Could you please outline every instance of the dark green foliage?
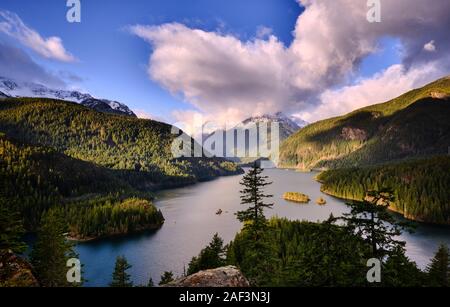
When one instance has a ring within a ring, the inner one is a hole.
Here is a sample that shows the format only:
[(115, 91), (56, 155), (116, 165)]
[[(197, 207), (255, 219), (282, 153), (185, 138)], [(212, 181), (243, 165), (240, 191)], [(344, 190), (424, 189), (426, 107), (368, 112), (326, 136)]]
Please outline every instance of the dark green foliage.
[(396, 239), (402, 232), (404, 225), (392, 216), (388, 211), (389, 202), (393, 201), (392, 191), (384, 188), (379, 191), (370, 191), (366, 194), (369, 200), (358, 202), (354, 201), (347, 204), (351, 208), (351, 212), (339, 219), (344, 221), (350, 232), (356, 234), (363, 239), (370, 248), (371, 258), (377, 258), (382, 260), (393, 252), (404, 250), (405, 243)]
[(112, 282), (110, 283), (110, 287), (131, 287), (134, 285), (133, 284), (130, 279), (131, 276), (127, 273), (127, 269), (128, 270), (132, 267), (124, 256), (118, 256), (116, 260), (115, 267), (114, 271), (112, 275)]
[(148, 282), (147, 287), (154, 287), (155, 286), (152, 278), (150, 278)]
[[(323, 287), (358, 287), (381, 286), (424, 286), (423, 273), (405, 256), (402, 249), (391, 252), (389, 257), (385, 257), (382, 263), (382, 284), (368, 283), (366, 277), (369, 268), (366, 266), (368, 259), (372, 258), (371, 246), (361, 237), (350, 231), (348, 227), (340, 226), (333, 224), (336, 219), (332, 217), (327, 221), (320, 223), (293, 221), (285, 219), (274, 218), (269, 221), (269, 226), (258, 242), (254, 241), (251, 234), (245, 230), (241, 231), (228, 246), (227, 257), (228, 263), (238, 266), (254, 286)], [(265, 248), (255, 247), (255, 243)]]
[[(119, 206), (113, 209), (113, 205), (122, 203), (123, 199), (132, 197), (149, 198), (149, 191), (161, 188), (188, 184), (222, 175), (238, 174), (242, 171), (234, 163), (215, 158), (187, 158), (173, 159), (171, 152), (172, 141), (178, 136), (171, 133), (171, 126), (157, 122), (129, 117), (102, 114), (76, 104), (46, 99), (9, 99), (0, 103), (0, 176), (6, 183), (3, 187), (8, 206), (22, 215), (26, 230), (35, 231), (43, 212), (56, 206), (66, 214), (71, 223), (71, 230), (82, 237), (103, 236), (110, 231), (114, 234), (121, 232), (139, 231), (147, 227), (154, 228), (163, 222), (160, 212), (151, 206)], [(98, 219), (105, 220), (113, 214), (115, 220), (104, 225), (91, 226)], [(97, 198), (113, 198), (110, 203), (99, 204)]]
[(2, 179), (2, 191), (3, 197), (8, 206), (21, 213), (24, 218), (26, 229), (34, 230), (39, 222), (41, 213), (53, 206), (68, 200), (75, 200), (84, 195), (91, 195), (88, 198), (94, 195), (112, 192), (117, 193), (130, 194), (134, 193), (130, 185), (122, 180), (111, 171), (93, 164), (71, 158), (45, 147), (24, 145), (7, 138), (0, 133), (0, 174)]
[(263, 189), (264, 187), (271, 184), (271, 182), (267, 182), (267, 176), (262, 176), (263, 169), (256, 163), (254, 163), (253, 167), (246, 173), (240, 183), (244, 188), (240, 191), (241, 195), (241, 204), (245, 205), (249, 205), (248, 209), (236, 213), (237, 217), (240, 222), (244, 223), (244, 228), (250, 230), (254, 237), (255, 241), (262, 235), (267, 223), (264, 213), (264, 208), (272, 208), (273, 204), (265, 203), (263, 199), (272, 197), (272, 195), (265, 195)]
[(31, 144), (38, 144), (53, 148), (57, 151), (73, 158), (91, 162), (111, 169), (126, 170), (135, 182), (139, 182), (143, 188), (165, 187), (205, 180), (216, 176), (237, 173), (241, 171), (235, 164), (222, 159), (193, 158), (175, 159), (172, 154), (172, 142), (178, 135), (171, 132), (172, 126), (154, 121), (100, 113), (76, 104), (62, 101), (37, 98), (21, 98), (19, 99), (9, 99), (0, 103), (0, 131), (24, 143)]
[(403, 249), (400, 249), (393, 251), (382, 268), (382, 275), (381, 279), (382, 283), (381, 285), (387, 287), (422, 287), (425, 283), (424, 273), (418, 269), (416, 264), (408, 259), (405, 254)]
[(223, 245), (223, 241), (216, 232), (213, 238), (209, 245), (203, 249), (197, 257), (193, 257), (190, 263), (187, 272), (187, 276), (198, 272), (202, 270), (212, 269), (220, 267), (225, 264), (225, 249)]
[(159, 284), (160, 286), (163, 285), (167, 284), (173, 281), (174, 281), (174, 279), (173, 272), (169, 271), (165, 271), (162, 275)]
[(227, 260), (232, 264), (238, 265), (246, 277), (256, 286), (344, 286), (365, 285), (367, 248), (357, 236), (349, 233), (343, 228), (327, 223), (316, 223), (293, 221), (289, 221), (285, 219), (272, 219), (267, 230), (259, 242), (255, 243), (251, 236), (245, 230), (238, 234), (228, 248)]
[[(412, 91), (385, 103), (369, 106), (352, 112), (346, 115), (320, 121), (305, 127), (282, 143), (280, 150), (280, 165), (287, 167), (295, 167), (303, 169), (324, 168), (338, 168), (371, 165), (388, 161), (447, 154), (450, 141), (450, 105), (448, 96), (450, 92), (450, 78), (442, 78), (422, 88)], [(431, 98), (432, 93), (437, 93), (445, 99)]]
[(21, 253), (25, 250), (26, 246), (24, 242), (22, 241), (22, 237), (25, 232), (20, 216), (7, 207), (4, 201), (0, 195), (0, 255), (10, 251), (16, 253)]
[(362, 201), (365, 196), (365, 191), (369, 190), (378, 189), (382, 186), (392, 187), (395, 198), (390, 204), (390, 209), (403, 214), (407, 218), (416, 220), (441, 224), (450, 224), (450, 218), (450, 178), (450, 157), (437, 157), (424, 160), (417, 160), (406, 162), (369, 167), (354, 168), (324, 171), (317, 178), (322, 184), (322, 191), (337, 197)]
[(164, 219), (162, 213), (152, 204), (148, 200), (135, 198), (121, 200), (114, 197), (104, 197), (57, 207), (54, 209), (61, 213), (65, 218), (69, 225), (69, 233), (71, 237), (81, 240), (115, 235), (119, 235), (139, 232), (147, 230), (156, 229), (162, 226)]
[(446, 245), (441, 245), (438, 250), (435, 256), (432, 260), (430, 265), (427, 268), (427, 285), (434, 287), (450, 287), (450, 262), (449, 249)]
[(64, 223), (63, 218), (58, 212), (51, 210), (42, 215), (41, 224), (38, 230), (37, 236), (37, 240), (33, 248), (30, 258), (40, 284), (45, 287), (58, 287), (73, 286), (67, 282), (66, 274), (68, 270), (67, 266), (67, 260), (71, 258), (77, 258), (73, 248), (73, 244), (67, 241), (65, 234), (67, 231), (67, 225)]

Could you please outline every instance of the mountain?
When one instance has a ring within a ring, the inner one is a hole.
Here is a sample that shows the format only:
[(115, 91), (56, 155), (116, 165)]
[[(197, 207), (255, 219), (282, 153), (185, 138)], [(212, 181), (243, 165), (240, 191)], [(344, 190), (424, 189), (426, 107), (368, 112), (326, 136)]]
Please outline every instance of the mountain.
[(277, 112), (275, 115), (267, 114), (260, 116), (251, 117), (243, 121), (242, 124), (238, 125), (238, 128), (243, 128), (247, 127), (251, 124), (267, 123), (269, 127), (270, 123), (279, 123), (280, 127), (280, 141), (284, 140), (302, 128), (308, 125), (308, 123), (304, 121), (292, 118), (287, 116), (281, 112)]
[(450, 141), (450, 77), (445, 77), (423, 87), (409, 92), (399, 97), (385, 103), (369, 106), (352, 112), (346, 115), (325, 120), (307, 126), (288, 138), (281, 146), (280, 153), (280, 167), (292, 167), (306, 170), (314, 168), (322, 168), (329, 169), (345, 167), (364, 166), (413, 158), (430, 157), (428, 156), (447, 154)]
[(112, 101), (104, 99), (103, 99), (88, 98), (80, 102), (80, 104), (87, 107), (95, 110), (100, 112), (107, 113), (122, 115), (126, 115), (136, 117), (136, 115), (125, 105), (115, 101)]
[[(150, 120), (138, 119), (134, 117), (100, 113), (75, 103), (49, 99), (25, 98), (10, 99), (0, 102), (0, 132), (25, 144), (39, 145), (49, 147), (70, 157), (89, 162), (111, 169), (128, 171), (130, 178), (139, 175), (133, 183), (148, 190), (190, 183), (208, 179), (220, 175), (239, 173), (241, 170), (231, 163), (222, 159), (192, 158), (174, 159), (172, 153), (172, 143), (179, 136), (172, 133), (172, 126)], [(144, 174), (146, 179), (142, 181)]]
[(0, 91), (0, 98), (8, 98), (9, 96)]
[[(215, 177), (242, 173), (242, 169), (233, 163), (220, 158), (174, 158), (172, 154), (172, 143), (179, 136), (172, 133), (172, 127), (166, 124), (132, 117), (101, 113), (72, 102), (42, 98), (9, 98), (0, 102), (0, 198), (7, 197), (7, 203), (22, 213), (27, 229), (34, 230), (42, 212), (49, 209), (61, 211), (70, 225), (70, 234), (78, 238), (92, 238), (150, 229), (161, 225), (163, 218), (148, 200), (150, 192), (159, 189), (179, 186), (211, 179)], [(108, 221), (107, 225), (94, 219)], [(145, 199), (135, 199), (143, 195)]]
[[(216, 133), (223, 133), (223, 153), (230, 153), (234, 152), (234, 148), (228, 149), (226, 147), (227, 139), (227, 135), (231, 135), (233, 130), (237, 133), (256, 127), (263, 123), (267, 124), (269, 131), (267, 137), (269, 143), (271, 138), (270, 129), (272, 123), (279, 123), (279, 137), (280, 143), (293, 134), (308, 124), (308, 123), (297, 119), (291, 118), (280, 112), (273, 114), (266, 114), (264, 115), (251, 117), (244, 120), (233, 128), (226, 131), (222, 130), (218, 130), (203, 137), (204, 143), (212, 136)], [(238, 162), (249, 163), (261, 157), (258, 156), (252, 157), (252, 156), (245, 157), (231, 158), (231, 160)], [(250, 148), (248, 137), (246, 134), (245, 149), (246, 151), (250, 151), (255, 148)], [(258, 141), (261, 135), (258, 132)], [(237, 142), (235, 142), (235, 147), (238, 148)]]
[(13, 97), (35, 97), (57, 99), (79, 103), (103, 113), (108, 113), (126, 115), (136, 117), (136, 115), (125, 105), (121, 103), (104, 99), (97, 99), (88, 94), (78, 92), (80, 91), (75, 91), (55, 89), (51, 89), (43, 85), (31, 82), (21, 82), (7, 78), (0, 77), (0, 89), (3, 93), (2, 94)]

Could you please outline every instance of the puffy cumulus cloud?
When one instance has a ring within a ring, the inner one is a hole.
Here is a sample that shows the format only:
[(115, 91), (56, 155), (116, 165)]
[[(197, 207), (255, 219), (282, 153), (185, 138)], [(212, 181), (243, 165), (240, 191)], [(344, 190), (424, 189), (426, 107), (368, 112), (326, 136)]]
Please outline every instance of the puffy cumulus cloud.
[(431, 41), (424, 45), (424, 50), (429, 51), (427, 52), (432, 52), (436, 51), (436, 48), (434, 40)]
[(64, 88), (66, 85), (63, 78), (48, 71), (33, 61), (29, 55), (20, 49), (0, 42), (0, 76), (22, 81), (32, 82), (46, 85), (52, 88)]
[[(286, 46), (266, 30), (260, 35), (250, 41), (242, 41), (236, 36), (190, 28), (178, 23), (165, 24), (158, 26), (145, 26), (139, 25), (131, 27), (132, 32), (150, 43), (154, 47), (149, 62), (149, 76), (174, 94), (180, 94), (197, 109), (217, 120), (227, 121), (241, 119), (250, 115), (280, 111), (291, 113), (308, 112), (311, 118), (323, 118), (328, 114), (324, 108), (327, 90), (345, 85), (351, 75), (366, 56), (378, 50), (378, 41), (385, 36), (398, 38), (401, 42), (403, 63), (365, 81), (361, 81), (361, 86), (350, 91), (350, 87), (343, 87), (341, 91), (356, 94), (357, 90), (362, 91), (359, 96), (351, 98), (351, 103), (344, 99), (347, 95), (342, 94), (340, 103), (344, 108), (336, 108), (336, 113), (349, 107), (357, 107), (365, 104), (364, 96), (373, 103), (380, 99), (379, 93), (363, 93), (371, 87), (362, 86), (376, 81), (383, 82), (383, 76), (404, 80), (401, 89), (408, 90), (411, 86), (420, 85), (420, 81), (431, 78), (417, 77), (414, 72), (428, 71), (432, 77), (438, 73), (424, 69), (433, 62), (443, 74), (450, 69), (449, 61), (450, 41), (446, 30), (450, 27), (450, 0), (436, 0), (431, 4), (425, 0), (409, 0), (381, 1), (382, 23), (369, 23), (366, 18), (368, 9), (366, 1), (342, 0), (297, 0), (306, 9), (298, 18), (293, 34), (293, 40), (290, 46)], [(424, 51), (424, 45), (432, 40), (440, 47), (433, 52)], [(381, 86), (381, 91), (386, 98), (401, 90), (394, 91)], [(313, 109), (324, 110), (321, 115)]]
[(229, 114), (249, 114), (274, 110), (274, 102), (290, 100), (290, 84), (286, 82), (288, 78), (286, 48), (273, 35), (267, 40), (257, 39), (253, 41), (243, 42), (231, 35), (226, 35), (189, 28), (180, 24), (175, 23), (159, 26), (136, 26), (131, 29), (134, 33), (155, 45), (155, 49), (150, 59), (149, 70), (150, 76), (174, 94), (181, 93), (186, 100), (205, 113), (213, 113), (217, 116), (225, 119)]
[(340, 88), (336, 90), (327, 90), (320, 95), (318, 104), (308, 110), (294, 114), (297, 117), (302, 118), (309, 122), (314, 122), (321, 119), (342, 115), (359, 108), (377, 103), (382, 103), (400, 95), (412, 89), (433, 81), (442, 76), (438, 63), (430, 63), (413, 69), (406, 70), (404, 66), (400, 64), (392, 66), (382, 72), (376, 74), (371, 78), (361, 80), (353, 85)]
[(76, 61), (75, 57), (67, 51), (63, 45), (61, 38), (55, 37), (44, 38), (36, 31), (28, 27), (20, 18), (17, 14), (4, 10), (0, 10), (0, 31), (16, 39), (24, 45), (33, 50), (40, 55), (49, 59), (53, 59), (65, 62), (71, 62)]

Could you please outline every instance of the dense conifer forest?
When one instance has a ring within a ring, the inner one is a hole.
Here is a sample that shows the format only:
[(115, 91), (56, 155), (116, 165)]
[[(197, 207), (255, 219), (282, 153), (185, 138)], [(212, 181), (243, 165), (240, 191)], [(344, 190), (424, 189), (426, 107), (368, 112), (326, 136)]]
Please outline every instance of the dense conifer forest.
[(410, 219), (426, 222), (442, 224), (450, 224), (450, 157), (443, 156), (427, 159), (369, 167), (363, 167), (331, 170), (320, 173), (317, 178), (322, 184), (322, 190), (327, 193), (340, 198), (356, 200), (364, 200), (367, 190), (376, 190), (382, 188), (389, 188), (393, 190), (395, 199), (390, 205), (390, 209), (398, 212)]

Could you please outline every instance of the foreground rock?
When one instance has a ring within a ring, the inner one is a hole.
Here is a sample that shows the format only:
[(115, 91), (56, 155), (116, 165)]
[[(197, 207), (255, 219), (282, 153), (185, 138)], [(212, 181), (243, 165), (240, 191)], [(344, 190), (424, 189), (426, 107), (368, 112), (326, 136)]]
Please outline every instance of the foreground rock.
[(37, 287), (39, 286), (38, 282), (32, 272), (32, 268), (30, 264), (25, 260), (21, 258), (10, 252), (0, 253), (0, 287)]
[(183, 278), (177, 280), (164, 286), (166, 287), (248, 287), (250, 286), (248, 281), (245, 277), (240, 270), (233, 266), (227, 266), (214, 269), (202, 271)]

